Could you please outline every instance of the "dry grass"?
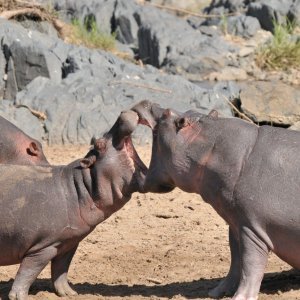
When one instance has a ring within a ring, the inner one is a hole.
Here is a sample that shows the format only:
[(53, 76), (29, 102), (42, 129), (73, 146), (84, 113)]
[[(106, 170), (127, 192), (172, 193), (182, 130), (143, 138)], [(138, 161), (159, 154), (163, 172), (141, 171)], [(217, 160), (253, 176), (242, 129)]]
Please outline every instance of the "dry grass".
[(291, 68), (300, 69), (300, 40), (292, 37), (292, 33), (294, 29), (292, 25), (287, 23), (287, 25), (278, 24), (274, 23), (274, 34), (272, 39), (269, 43), (258, 50), (256, 57), (256, 61), (258, 66), (265, 69), (274, 70), (287, 70)]
[(114, 35), (106, 33), (98, 29), (95, 21), (90, 22), (89, 26), (81, 23), (77, 20), (73, 20), (72, 25), (72, 33), (69, 39), (70, 42), (77, 45), (83, 45), (89, 48), (95, 48), (104, 50), (109, 51), (115, 50), (115, 46), (116, 40)]

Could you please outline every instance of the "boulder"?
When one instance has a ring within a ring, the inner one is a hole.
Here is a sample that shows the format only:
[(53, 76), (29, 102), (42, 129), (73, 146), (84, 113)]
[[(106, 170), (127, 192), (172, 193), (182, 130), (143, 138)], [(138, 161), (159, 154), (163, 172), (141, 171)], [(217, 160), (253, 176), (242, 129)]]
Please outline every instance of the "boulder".
[(295, 0), (292, 4), (289, 11), (288, 16), (288, 17), (291, 22), (295, 22), (298, 26), (300, 23), (300, 0)]
[[(3, 54), (5, 58), (6, 62), (7, 81), (3, 92), (3, 87), (2, 89), (2, 93), (6, 99), (11, 99), (15, 98), (17, 92), (21, 90), (37, 76), (42, 76), (50, 78), (55, 82), (59, 82), (61, 79), (61, 61), (51, 50), (59, 40), (55, 37), (49, 37), (36, 31), (28, 30), (25, 29), (20, 25), (16, 23), (0, 19), (0, 36)], [(0, 64), (1, 72), (3, 72), (3, 65)]]
[(117, 0), (112, 20), (112, 32), (115, 32), (117, 40), (125, 44), (133, 44), (137, 46), (137, 39), (138, 25), (134, 15), (139, 10), (139, 6), (135, 2), (126, 0)]
[(254, 36), (261, 27), (259, 22), (257, 18), (251, 17), (252, 16), (238, 15), (240, 16), (236, 16), (228, 17), (227, 22), (227, 31), (229, 34), (236, 35), (240, 36), (244, 38), (249, 38), (253, 36)]
[(60, 18), (67, 22), (71, 22), (74, 20), (78, 20), (82, 24), (86, 24), (88, 28), (92, 22), (96, 22), (97, 28), (102, 32), (111, 33), (111, 22), (114, 11), (116, 4), (116, 0), (87, 0), (83, 1), (77, 0), (39, 0), (40, 3), (47, 5), (52, 5), (59, 13)]
[(254, 17), (258, 19), (262, 28), (269, 31), (273, 32), (274, 28), (274, 21), (281, 23), (285, 23), (286, 19), (289, 14), (291, 7), (293, 3), (293, 0), (285, 0), (287, 1), (275, 0), (269, 1), (265, 0), (261, 0), (261, 1), (250, 3), (248, 7), (247, 15)]
[(233, 55), (229, 56), (228, 53), (234, 53), (238, 52), (239, 47), (226, 41), (221, 35), (207, 35), (199, 31), (194, 29), (184, 20), (162, 11), (158, 11), (151, 7), (144, 7), (136, 17), (139, 25), (138, 37), (139, 45), (139, 55), (142, 61), (150, 64), (158, 68), (162, 68), (171, 73), (178, 74), (183, 74), (188, 73), (195, 74), (206, 73), (219, 70), (225, 66), (231, 64)]
[[(63, 14), (64, 19), (69, 21), (73, 18), (80, 19), (83, 23), (86, 18), (95, 20), (99, 28), (103, 28), (110, 33), (115, 32), (117, 40), (122, 43), (128, 45), (137, 52), (139, 57), (143, 63), (152, 65), (158, 68), (162, 68), (171, 73), (184, 75), (190, 78), (189, 74), (207, 73), (219, 70), (225, 66), (233, 64), (232, 57), (235, 55), (227, 56), (228, 51), (232, 54), (238, 52), (238, 46), (225, 40), (220, 31), (216, 32), (207, 27), (202, 26), (199, 30), (192, 24), (191, 20), (186, 20), (177, 17), (173, 14), (150, 5), (139, 5), (135, 0), (115, 0), (111, 1), (99, 0), (91, 0), (84, 2), (77, 0), (63, 1), (51, 0), (55, 8)], [(252, 35), (250, 27), (255, 31), (256, 25), (251, 27), (251, 22), (246, 18), (242, 26), (246, 26), (245, 35)]]
[[(114, 122), (117, 116), (123, 109), (127, 109), (145, 98), (183, 111), (194, 108), (206, 113), (213, 108), (217, 109), (224, 115), (231, 116), (230, 108), (220, 95), (225, 92), (232, 93), (224, 87), (219, 90), (202, 88), (179, 76), (163, 74), (155, 68), (149, 65), (141, 67), (128, 61), (123, 60), (109, 53), (66, 44), (57, 37), (45, 35), (31, 29), (27, 29), (13, 22), (1, 21), (0, 32), (2, 43), (2, 71), (7, 78), (6, 84), (3, 90), (12, 99), (11, 104), (5, 108), (13, 120), (25, 122), (26, 115), (33, 117), (26, 108), (16, 108), (13, 104), (20, 104), (25, 105), (32, 109), (46, 114), (48, 118), (44, 121), (38, 120), (38, 133), (34, 133), (35, 137), (47, 141), (51, 144), (74, 143), (88, 143), (93, 135), (99, 135), (108, 129)], [(139, 136), (144, 138), (144, 133)]]
[(249, 1), (247, 0), (212, 0), (209, 5), (204, 10), (205, 13), (210, 14), (219, 14), (230, 13), (241, 11), (245, 9), (246, 8)]
[[(214, 108), (218, 110), (225, 116), (232, 116), (230, 108), (220, 95), (232, 91), (223, 87), (218, 90), (210, 90), (202, 88), (178, 76), (163, 74), (151, 66), (140, 67), (136, 65), (122, 60), (111, 54), (101, 51), (91, 50), (81, 47), (71, 47), (67, 55), (67, 59), (71, 66), (59, 84), (47, 77), (37, 77), (16, 95), (16, 103), (26, 105), (36, 110), (46, 113), (47, 119), (44, 123), (45, 132), (43, 138), (48, 140), (50, 144), (75, 143), (88, 143), (93, 135), (99, 136), (113, 124), (117, 116), (122, 110), (127, 109), (143, 99), (147, 99), (157, 102), (166, 107), (172, 107), (182, 111), (194, 108), (206, 113)], [(143, 137), (144, 133), (138, 136)], [(148, 139), (152, 136), (148, 135)]]
[(300, 121), (295, 123), (291, 126), (289, 127), (288, 128), (288, 129), (293, 130), (300, 131)]
[(269, 82), (258, 81), (256, 82), (250, 82), (241, 86), (240, 98), (242, 111), (255, 122), (259, 123), (276, 124), (276, 125), (289, 126), (299, 121), (300, 121), (300, 89), (296, 87), (293, 87), (277, 81)]

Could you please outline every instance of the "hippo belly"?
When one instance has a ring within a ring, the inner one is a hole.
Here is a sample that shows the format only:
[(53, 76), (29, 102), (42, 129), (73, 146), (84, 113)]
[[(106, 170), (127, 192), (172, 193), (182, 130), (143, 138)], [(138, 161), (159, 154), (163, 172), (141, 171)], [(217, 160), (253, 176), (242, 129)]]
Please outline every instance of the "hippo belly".
[(277, 228), (275, 225), (270, 231), (270, 237), (273, 243), (273, 252), (279, 257), (290, 265), (294, 268), (300, 270), (300, 258), (299, 254), (300, 244), (300, 225), (296, 228)]
[(280, 144), (272, 147), (270, 151), (263, 151), (262, 146), (258, 144), (259, 151), (253, 151), (251, 156), (242, 171), (235, 190), (235, 202), (237, 203), (240, 227), (248, 223), (258, 235), (272, 251), (285, 261), (295, 268), (300, 268), (300, 255), (299, 257), (300, 244), (300, 159), (298, 154), (300, 150), (300, 139), (296, 139), (298, 144), (294, 143), (293, 147)]
[[(63, 240), (63, 236), (65, 229), (71, 227), (66, 200), (63, 194), (58, 175), (53, 172), (51, 168), (30, 166), (16, 166), (2, 165), (0, 179), (0, 204), (1, 208), (0, 213), (0, 265), (7, 265), (20, 263), (25, 254), (29, 254), (44, 248), (51, 244), (56, 243)], [(58, 181), (53, 178), (57, 177)]]

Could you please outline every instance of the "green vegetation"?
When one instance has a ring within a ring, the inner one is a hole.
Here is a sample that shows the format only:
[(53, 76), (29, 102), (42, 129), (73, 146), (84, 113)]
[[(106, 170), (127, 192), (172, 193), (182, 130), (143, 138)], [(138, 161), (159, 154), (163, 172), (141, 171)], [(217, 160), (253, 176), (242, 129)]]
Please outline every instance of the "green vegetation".
[(257, 65), (263, 68), (275, 70), (284, 70), (292, 68), (300, 68), (300, 40), (294, 36), (294, 39), (292, 36), (295, 26), (289, 22), (286, 22), (286, 24), (279, 24), (274, 21), (274, 31), (272, 40), (266, 45), (258, 50), (256, 58)]
[(115, 49), (115, 43), (116, 41), (115, 36), (101, 31), (97, 27), (96, 20), (89, 20), (88, 22), (84, 22), (84, 24), (81, 23), (76, 19), (72, 21), (73, 33), (71, 38), (71, 42), (75, 44), (83, 45), (89, 48), (97, 48), (102, 49), (107, 51), (111, 51)]
[(223, 13), (221, 16), (220, 23), (220, 27), (223, 34), (226, 35), (228, 34), (228, 20), (227, 15), (226, 17)]

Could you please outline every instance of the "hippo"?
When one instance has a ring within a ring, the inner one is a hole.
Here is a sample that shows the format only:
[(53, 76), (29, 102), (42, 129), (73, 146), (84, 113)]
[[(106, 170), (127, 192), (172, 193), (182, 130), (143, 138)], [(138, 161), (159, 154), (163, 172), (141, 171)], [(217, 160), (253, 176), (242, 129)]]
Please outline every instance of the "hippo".
[(30, 165), (49, 165), (49, 164), (43, 152), (41, 143), (25, 134), (22, 130), (18, 128), (13, 124), (4, 118), (0, 116), (0, 164), (7, 164)]
[(189, 193), (198, 193), (229, 225), (229, 241), (231, 253), (231, 265), (227, 276), (208, 294), (215, 299), (229, 294), (236, 300), (250, 300), (257, 299), (269, 252), (273, 252), (280, 258), (296, 269), (300, 269), (300, 132), (268, 126), (259, 126), (237, 118), (221, 118), (214, 109), (207, 115), (194, 111), (182, 113), (175, 112), (171, 109), (163, 109), (157, 104), (145, 100), (131, 109), (139, 114), (139, 123), (149, 126), (153, 131), (152, 156), (143, 187), (144, 192), (165, 193), (177, 187)]
[(124, 111), (110, 130), (100, 138), (94, 139), (92, 147), (84, 158), (75, 161), (65, 166), (40, 166), (0, 165), (0, 204), (2, 208), (0, 212), (0, 265), (21, 264), (9, 294), (9, 300), (15, 299), (22, 300), (27, 299), (29, 288), (43, 268), (51, 261), (51, 277), (56, 293), (61, 296), (69, 296), (77, 294), (69, 285), (67, 278), (68, 269), (79, 242), (92, 231), (95, 227), (128, 202), (133, 192), (140, 191), (147, 169), (138, 156), (132, 143), (130, 135), (138, 123), (137, 114), (131, 111)]

